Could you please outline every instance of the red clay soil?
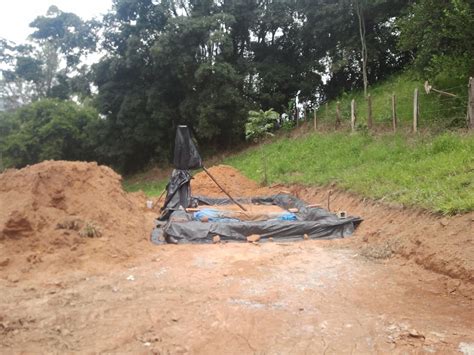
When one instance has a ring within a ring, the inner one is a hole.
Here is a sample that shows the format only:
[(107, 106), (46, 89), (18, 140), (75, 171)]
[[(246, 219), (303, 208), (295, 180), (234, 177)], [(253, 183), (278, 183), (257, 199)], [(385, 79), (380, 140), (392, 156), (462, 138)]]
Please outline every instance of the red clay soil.
[[(209, 168), (208, 170), (211, 174), (224, 189), (234, 197), (239, 197), (262, 196), (274, 193), (269, 189), (264, 187), (260, 187), (257, 183), (245, 177), (236, 169), (230, 166), (224, 165), (219, 165)], [(194, 176), (191, 182), (192, 195), (197, 195), (213, 197), (227, 197), (205, 172), (200, 172)]]
[(38, 270), (48, 269), (60, 271), (72, 267), (101, 268), (100, 264), (126, 257), (147, 244), (146, 237), (152, 225), (150, 221), (146, 222), (144, 213), (145, 197), (142, 193), (128, 194), (123, 191), (121, 184), (121, 177), (110, 168), (92, 163), (56, 161), (47, 161), (19, 170), (9, 170), (0, 175), (0, 240), (2, 248), (0, 252), (0, 264), (16, 273), (34, 268)]
[[(354, 237), (330, 241), (306, 241), (287, 243), (191, 245), (153, 245), (148, 240), (153, 221), (159, 212), (146, 210), (144, 194), (127, 194), (122, 189), (120, 176), (109, 168), (92, 163), (72, 162), (46, 162), (23, 169), (7, 171), (0, 176), (0, 353), (33, 352), (99, 352), (227, 354), (256, 353), (474, 353), (473, 240), (473, 214), (447, 218), (364, 200), (348, 193), (335, 192), (331, 200), (332, 210), (344, 210), (353, 215), (365, 218)], [(326, 204), (328, 189), (276, 186), (261, 188), (231, 167), (217, 166), (209, 170), (235, 196), (265, 195), (289, 190), (307, 202)], [(224, 196), (204, 174), (200, 172), (192, 182), (193, 194)], [(87, 238), (94, 230), (100, 232)]]
[[(351, 214), (361, 216), (364, 220), (356, 234), (356, 238), (347, 239), (347, 243), (356, 244), (362, 248), (364, 255), (377, 259), (400, 255), (410, 259), (430, 270), (474, 283), (474, 213), (451, 217), (441, 217), (425, 211), (404, 208), (400, 206), (392, 206), (367, 199), (347, 192), (339, 191), (329, 188), (320, 188), (297, 186), (274, 185), (266, 188), (247, 178), (234, 168), (226, 165), (220, 165), (210, 168), (211, 174), (216, 176), (225, 189), (234, 196), (258, 196), (278, 193), (283, 191), (289, 192), (310, 203), (317, 203), (327, 208), (328, 191), (333, 190), (330, 206), (333, 211), (346, 211)], [(192, 192), (197, 195), (226, 197), (205, 173), (201, 172), (195, 176), (192, 182)]]
[[(353, 245), (357, 245), (361, 248), (364, 255), (376, 259), (383, 259), (399, 255), (414, 261), (427, 269), (456, 278), (474, 283), (474, 213), (470, 213), (452, 217), (444, 217), (420, 210), (409, 209), (366, 199), (351, 193), (333, 190), (330, 201), (331, 211), (346, 211), (350, 214), (361, 216), (364, 220), (357, 231), (354, 238), (350, 238), (345, 241)], [(309, 202), (318, 203), (327, 207), (327, 199), (330, 188), (320, 188), (296, 186), (285, 187), (298, 197)]]

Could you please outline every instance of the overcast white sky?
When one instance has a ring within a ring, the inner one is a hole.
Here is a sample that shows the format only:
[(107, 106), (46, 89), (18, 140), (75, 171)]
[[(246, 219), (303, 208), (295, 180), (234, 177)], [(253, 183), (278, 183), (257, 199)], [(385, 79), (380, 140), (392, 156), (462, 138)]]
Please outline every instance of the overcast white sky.
[(67, 12), (72, 12), (84, 19), (88, 19), (99, 16), (107, 12), (112, 7), (112, 0), (0, 0), (0, 36), (16, 43), (21, 43), (25, 41), (27, 37), (33, 30), (28, 25), (38, 16), (45, 15), (47, 10), (51, 5), (55, 5), (61, 10)]

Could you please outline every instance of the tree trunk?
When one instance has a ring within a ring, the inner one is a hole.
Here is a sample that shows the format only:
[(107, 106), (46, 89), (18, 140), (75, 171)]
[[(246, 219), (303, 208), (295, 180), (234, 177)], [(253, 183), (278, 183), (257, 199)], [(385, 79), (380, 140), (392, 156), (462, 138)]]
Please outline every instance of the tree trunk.
[(365, 97), (367, 97), (368, 86), (367, 63), (368, 56), (367, 52), (366, 37), (366, 32), (364, 12), (362, 2), (364, 0), (355, 0), (355, 6), (359, 24), (359, 32), (361, 43), (362, 70), (364, 90)]

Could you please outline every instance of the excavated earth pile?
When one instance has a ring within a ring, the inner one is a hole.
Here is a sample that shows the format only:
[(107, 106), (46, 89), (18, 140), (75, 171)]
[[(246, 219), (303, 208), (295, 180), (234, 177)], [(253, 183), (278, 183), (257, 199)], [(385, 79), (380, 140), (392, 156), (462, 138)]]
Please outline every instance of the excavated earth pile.
[[(270, 195), (275, 194), (275, 190), (268, 188), (259, 186), (256, 182), (249, 179), (243, 175), (236, 169), (230, 166), (224, 165), (217, 165), (208, 169), (209, 172), (218, 179), (219, 184), (234, 197), (249, 197)], [(226, 197), (226, 196), (204, 171), (196, 174), (191, 181), (191, 188), (193, 196), (222, 197)]]
[(57, 161), (47, 161), (18, 170), (8, 170), (0, 176), (0, 241), (3, 247), (0, 253), (0, 263), (5, 266), (15, 266), (19, 269), (24, 268), (24, 259), (17, 255), (26, 254), (27, 264), (40, 264), (51, 255), (56, 254), (53, 260), (63, 264), (62, 269), (69, 264), (89, 260), (96, 254), (103, 261), (110, 257), (116, 258), (123, 255), (130, 255), (139, 244), (144, 244), (148, 231), (143, 208), (145, 198), (144, 194), (128, 194), (123, 191), (121, 184), (121, 177), (110, 168), (93, 163)]

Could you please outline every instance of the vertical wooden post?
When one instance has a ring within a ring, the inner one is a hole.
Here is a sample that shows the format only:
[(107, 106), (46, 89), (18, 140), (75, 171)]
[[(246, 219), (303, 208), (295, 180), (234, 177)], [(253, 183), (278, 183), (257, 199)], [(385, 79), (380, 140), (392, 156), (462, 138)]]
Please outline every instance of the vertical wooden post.
[(299, 111), (296, 105), (295, 107), (295, 115), (296, 123), (296, 127), (299, 127)]
[(314, 131), (317, 131), (317, 110), (315, 107), (314, 112), (314, 122), (313, 120), (314, 127)]
[(340, 105), (340, 101), (338, 101), (336, 105), (336, 129), (340, 127), (341, 123), (341, 114)]
[(356, 130), (356, 103), (354, 98), (351, 102), (351, 128), (352, 132), (355, 132)]
[(468, 125), (468, 129), (473, 130), (474, 130), (474, 78), (470, 77), (469, 82), (468, 103), (468, 111), (467, 115)]
[(367, 126), (369, 130), (371, 130), (373, 125), (372, 110), (372, 101), (371, 96), (372, 95), (368, 94), (367, 99), (368, 110), (367, 115)]
[(397, 130), (397, 122), (396, 105), (396, 96), (393, 92), (391, 99), (392, 109), (392, 121), (393, 131), (396, 132)]
[(414, 92), (413, 114), (413, 132), (416, 133), (418, 129), (419, 111), (419, 90), (417, 87)]

